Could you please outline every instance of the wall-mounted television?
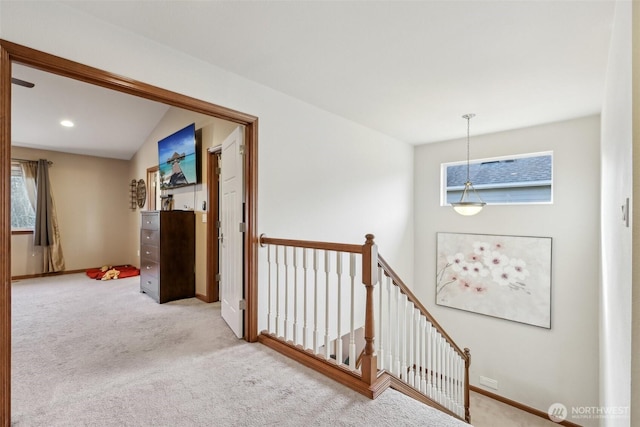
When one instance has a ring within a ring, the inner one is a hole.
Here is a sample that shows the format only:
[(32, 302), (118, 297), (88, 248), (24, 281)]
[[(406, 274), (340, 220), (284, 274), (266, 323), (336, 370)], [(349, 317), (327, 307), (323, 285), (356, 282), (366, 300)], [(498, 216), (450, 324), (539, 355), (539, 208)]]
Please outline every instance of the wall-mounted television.
[(176, 188), (196, 184), (198, 181), (198, 161), (199, 153), (196, 135), (195, 124), (192, 124), (157, 142), (158, 144), (160, 186), (161, 190)]

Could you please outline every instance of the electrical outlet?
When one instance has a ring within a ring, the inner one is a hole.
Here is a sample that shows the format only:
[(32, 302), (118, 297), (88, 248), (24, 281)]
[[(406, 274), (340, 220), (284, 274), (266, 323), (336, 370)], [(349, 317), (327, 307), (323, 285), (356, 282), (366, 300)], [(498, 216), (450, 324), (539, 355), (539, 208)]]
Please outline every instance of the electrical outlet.
[(140, 251), (138, 248), (137, 253), (138, 258), (140, 255)]
[(480, 377), (480, 384), (498, 391), (498, 381), (487, 377), (481, 376)]

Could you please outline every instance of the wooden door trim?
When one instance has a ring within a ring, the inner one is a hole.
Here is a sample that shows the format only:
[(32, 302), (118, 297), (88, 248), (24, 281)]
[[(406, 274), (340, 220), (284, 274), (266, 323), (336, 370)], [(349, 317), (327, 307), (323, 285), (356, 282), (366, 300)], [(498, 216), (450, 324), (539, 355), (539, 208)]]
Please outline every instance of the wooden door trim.
[[(144, 83), (4, 40), (0, 39), (0, 252), (10, 254), (11, 239), (10, 216), (10, 188), (9, 184), (11, 139), (11, 63), (14, 62), (73, 79), (144, 98), (240, 124), (245, 126), (245, 190), (246, 194), (245, 215), (247, 226), (245, 237), (244, 267), (246, 308), (245, 313), (245, 340), (252, 342), (257, 341), (258, 331), (257, 314), (257, 276), (258, 243), (257, 224), (258, 180), (258, 118), (254, 116)], [(10, 256), (2, 256), (0, 263), (0, 426), (10, 426), (11, 410), (11, 263)]]
[(147, 168), (146, 172), (147, 200), (146, 210), (157, 210), (157, 206), (152, 206), (152, 201), (155, 202), (155, 194), (151, 191), (152, 187), (151, 178), (150, 180), (151, 175), (159, 170), (159, 166), (158, 165)]
[[(9, 53), (1, 48), (0, 53), (0, 183), (1, 190), (0, 205), (0, 252), (4, 254), (11, 254), (11, 229), (10, 216), (11, 212), (10, 199), (10, 171), (11, 133), (10, 129), (11, 117), (11, 61)], [(0, 261), (0, 363), (0, 425), (9, 427), (11, 423), (10, 415), (11, 403), (11, 387), (10, 383), (11, 371), (11, 265), (10, 256), (1, 256)]]
[(221, 146), (207, 151), (207, 175), (208, 195), (207, 218), (207, 257), (206, 280), (206, 289), (205, 302), (214, 302), (219, 301), (219, 286), (216, 282), (216, 277), (219, 272), (219, 255), (218, 232), (217, 222), (219, 218), (219, 175), (216, 170), (219, 168), (219, 155), (221, 151)]

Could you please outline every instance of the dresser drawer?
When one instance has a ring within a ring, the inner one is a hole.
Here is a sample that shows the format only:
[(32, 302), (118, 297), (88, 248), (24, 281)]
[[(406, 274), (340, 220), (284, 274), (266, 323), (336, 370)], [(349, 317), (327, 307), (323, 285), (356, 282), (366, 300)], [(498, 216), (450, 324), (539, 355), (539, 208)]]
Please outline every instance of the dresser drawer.
[(142, 274), (146, 276), (153, 276), (157, 279), (159, 276), (159, 267), (158, 263), (152, 260), (145, 258), (141, 258), (141, 265), (140, 269)]
[(154, 245), (144, 244), (144, 241), (141, 247), (140, 254), (141, 257), (152, 261), (158, 262), (159, 260), (159, 247)]
[(140, 281), (140, 290), (145, 293), (152, 297), (154, 300), (159, 301), (159, 282), (158, 278), (148, 275), (142, 274)]
[(143, 245), (153, 245), (158, 246), (160, 233), (158, 230), (154, 230), (142, 229), (141, 232), (140, 244)]
[(159, 230), (159, 215), (156, 213), (143, 213), (141, 217), (141, 228), (148, 230)]

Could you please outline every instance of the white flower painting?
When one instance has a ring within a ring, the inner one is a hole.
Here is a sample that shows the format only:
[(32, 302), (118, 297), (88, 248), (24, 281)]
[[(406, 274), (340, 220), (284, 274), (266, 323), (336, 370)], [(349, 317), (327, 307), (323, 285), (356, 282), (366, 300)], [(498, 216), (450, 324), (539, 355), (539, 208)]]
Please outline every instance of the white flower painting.
[(436, 303), (441, 305), (546, 328), (551, 328), (551, 238), (449, 233), (437, 233), (437, 244)]

